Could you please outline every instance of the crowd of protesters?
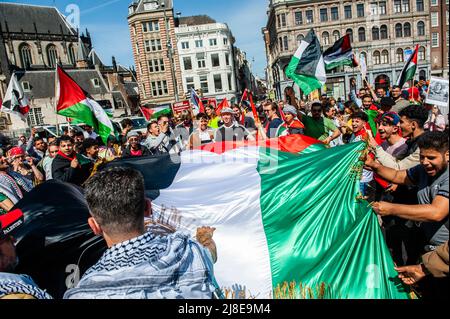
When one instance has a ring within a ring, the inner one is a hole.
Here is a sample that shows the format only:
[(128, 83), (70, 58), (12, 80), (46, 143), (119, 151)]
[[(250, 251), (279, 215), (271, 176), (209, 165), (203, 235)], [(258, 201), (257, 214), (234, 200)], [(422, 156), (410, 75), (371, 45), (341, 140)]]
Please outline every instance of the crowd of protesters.
[[(194, 115), (192, 111), (185, 111), (175, 116), (162, 115), (148, 123), (146, 134), (134, 131), (130, 120), (122, 120), (123, 131), (116, 137), (110, 136), (106, 146), (90, 126), (84, 126), (84, 132), (69, 127), (61, 137), (44, 140), (37, 137), (34, 128), (28, 139), (22, 135), (17, 145), (3, 146), (0, 155), (0, 215), (5, 214), (33, 187), (48, 180), (53, 179), (84, 187), (92, 216), (89, 223), (94, 233), (103, 235), (109, 248), (100, 261), (85, 274), (76, 288), (68, 291), (65, 298), (85, 298), (94, 296), (143, 298), (164, 297), (175, 298), (212, 297), (216, 289), (212, 273), (212, 265), (217, 257), (212, 236), (214, 229), (206, 227), (198, 230), (197, 241), (180, 237), (176, 233), (163, 240), (144, 231), (143, 218), (151, 209), (144, 197), (142, 176), (129, 169), (118, 169), (95, 173), (97, 164), (123, 157), (142, 157), (168, 153), (176, 154), (212, 143), (261, 140), (296, 134), (306, 135), (332, 147), (365, 140), (370, 151), (361, 174), (360, 187), (361, 198), (367, 199), (379, 217), (381, 226), (401, 279), (409, 285), (425, 282), (421, 288), (424, 296), (448, 295), (448, 279), (449, 199), (448, 166), (449, 156), (448, 133), (448, 118), (441, 113), (438, 107), (424, 103), (427, 82), (422, 77), (412, 88), (404, 90), (396, 85), (388, 89), (381, 87), (372, 88), (368, 82), (357, 91), (355, 80), (351, 80), (351, 89), (347, 98), (335, 100), (324, 95), (318, 100), (307, 102), (296, 96), (292, 87), (285, 88), (283, 101), (267, 99), (257, 104), (255, 110), (246, 102), (217, 110), (211, 105), (206, 105), (204, 111)], [(180, 290), (172, 286), (173, 269), (156, 272), (154, 277), (143, 275), (148, 269), (145, 251), (164, 246), (170, 256), (175, 253), (176, 245), (187, 245), (190, 262), (184, 265), (187, 284)], [(15, 256), (12, 239), (5, 235), (0, 241), (0, 298), (6, 295), (4, 281), (13, 282), (24, 289), (11, 290), (16, 294), (44, 298), (50, 297), (38, 288), (29, 277), (13, 275)], [(123, 265), (130, 256), (134, 256), (132, 271)], [(142, 289), (131, 289), (139, 276)], [(122, 287), (109, 283), (113, 279), (124, 283)], [(136, 198), (124, 200), (123, 196), (133, 193)], [(155, 288), (155, 279), (162, 289)], [(127, 180), (127, 188), (120, 187)], [(108, 202), (104, 198), (109, 191)], [(169, 241), (173, 247), (165, 246)], [(130, 215), (124, 217), (124, 210)], [(135, 292), (127, 296), (127, 291)]]

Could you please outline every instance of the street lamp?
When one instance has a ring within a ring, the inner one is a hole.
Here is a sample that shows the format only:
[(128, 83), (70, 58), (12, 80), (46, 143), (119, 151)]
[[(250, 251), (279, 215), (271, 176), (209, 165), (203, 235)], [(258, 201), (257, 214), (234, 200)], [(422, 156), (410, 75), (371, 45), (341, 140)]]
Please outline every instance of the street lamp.
[(173, 49), (169, 33), (168, 32), (169, 23), (168, 23), (167, 19), (165, 2), (164, 1), (161, 3), (161, 7), (164, 8), (164, 15), (165, 29), (167, 40), (168, 57), (171, 64), (171, 68), (170, 66), (171, 71), (172, 81), (174, 86), (175, 100), (177, 102), (179, 102), (178, 92), (178, 88), (175, 74), (173, 56)]

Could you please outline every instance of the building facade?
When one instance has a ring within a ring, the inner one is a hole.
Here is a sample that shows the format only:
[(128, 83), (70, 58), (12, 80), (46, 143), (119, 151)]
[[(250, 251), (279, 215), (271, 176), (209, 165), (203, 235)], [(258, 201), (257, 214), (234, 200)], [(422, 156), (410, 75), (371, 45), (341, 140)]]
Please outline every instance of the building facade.
[[(359, 58), (362, 54), (366, 59), (368, 74), (368, 81), (376, 86), (387, 87), (395, 84), (407, 58), (414, 48), (419, 45), (418, 67), (417, 76), (421, 75), (429, 77), (431, 72), (430, 55), (431, 55), (429, 14), (430, 8), (428, 0), (363, 0), (349, 1), (341, 0), (337, 1), (325, 0), (271, 0), (269, 4), (267, 25), (263, 30), (263, 36), (266, 42), (266, 51), (268, 63), (267, 74), (268, 72), (269, 88), (273, 88), (277, 98), (282, 98), (285, 86), (294, 85), (292, 81), (285, 76), (285, 70), (297, 48), (300, 42), (306, 35), (310, 29), (314, 29), (324, 51), (345, 34), (350, 34), (354, 51)], [(349, 90), (350, 77), (356, 78), (358, 85), (362, 85), (362, 79), (358, 68), (345, 67), (336, 69), (328, 75), (327, 83), (321, 91), (337, 98), (346, 96)], [(299, 91), (298, 87), (294, 86), (295, 91)]]
[(70, 25), (62, 14), (54, 7), (38, 6), (8, 3), (0, 3), (0, 99), (3, 99), (12, 74), (15, 73), (29, 101), (31, 107), (27, 124), (16, 117), (0, 112), (0, 130), (7, 133), (18, 131), (37, 125), (51, 125), (67, 122), (66, 118), (55, 114), (55, 71), (57, 60), (77, 83), (106, 109), (113, 111), (116, 116), (126, 113), (131, 114), (138, 105), (139, 92), (135, 92), (137, 84), (127, 76), (132, 73), (130, 72), (109, 66), (105, 66), (93, 49), (90, 35), (88, 30), (81, 34)]
[(237, 89), (236, 84), (236, 80), (235, 63), (233, 57), (233, 49), (234, 39), (230, 30), (226, 24), (219, 23), (207, 16), (193, 16), (178, 18), (178, 25), (175, 29), (177, 47), (179, 54), (179, 62), (181, 66), (183, 92), (187, 97), (191, 88), (198, 90), (203, 97), (211, 97), (220, 100), (226, 98), (230, 101), (236, 98)]
[(449, 0), (429, 0), (430, 6), (430, 16), (431, 38), (431, 73), (433, 76), (449, 78), (449, 5)]
[(148, 105), (160, 105), (179, 101), (183, 94), (183, 90), (180, 63), (176, 42), (175, 31), (175, 20), (173, 10), (173, 5), (171, 0), (140, 0), (132, 3), (129, 7), (128, 21), (138, 82), (140, 83), (141, 89), (141, 103)]

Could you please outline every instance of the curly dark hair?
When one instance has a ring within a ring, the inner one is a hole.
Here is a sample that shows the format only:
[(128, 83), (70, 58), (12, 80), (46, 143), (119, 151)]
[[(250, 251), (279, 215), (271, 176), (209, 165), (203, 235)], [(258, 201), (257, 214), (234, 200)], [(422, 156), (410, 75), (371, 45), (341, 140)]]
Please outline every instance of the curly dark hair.
[(417, 141), (417, 146), (418, 144), (419, 149), (430, 149), (435, 150), (439, 152), (445, 152), (449, 150), (449, 144), (448, 131), (441, 132), (437, 131), (434, 131), (430, 132), (426, 132), (419, 137)]
[(426, 108), (421, 105), (409, 105), (403, 109), (399, 112), (399, 116), (401, 117), (403, 116), (407, 118), (411, 121), (416, 121), (420, 128), (423, 128), (425, 123), (428, 119), (429, 113), (426, 109)]

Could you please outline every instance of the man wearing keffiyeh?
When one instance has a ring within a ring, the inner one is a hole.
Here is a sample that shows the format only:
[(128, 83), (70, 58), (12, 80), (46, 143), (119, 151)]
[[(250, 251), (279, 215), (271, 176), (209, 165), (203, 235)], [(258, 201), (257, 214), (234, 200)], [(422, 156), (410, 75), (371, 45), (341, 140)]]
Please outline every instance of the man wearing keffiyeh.
[(177, 299), (181, 298), (198, 299), (213, 298), (220, 293), (213, 274), (213, 264), (217, 258), (216, 248), (212, 236), (215, 228), (203, 227), (197, 230), (197, 240), (192, 240), (190, 234), (178, 231), (163, 234), (152, 229), (145, 231), (144, 218), (151, 214), (151, 202), (145, 198), (143, 177), (139, 172), (128, 168), (112, 168), (100, 172), (91, 177), (85, 184), (85, 195), (91, 216), (88, 220), (89, 225), (95, 234), (103, 236), (109, 249), (103, 255), (97, 263), (87, 270), (76, 287), (67, 291), (63, 297), (67, 299), (148, 299), (159, 298)]

